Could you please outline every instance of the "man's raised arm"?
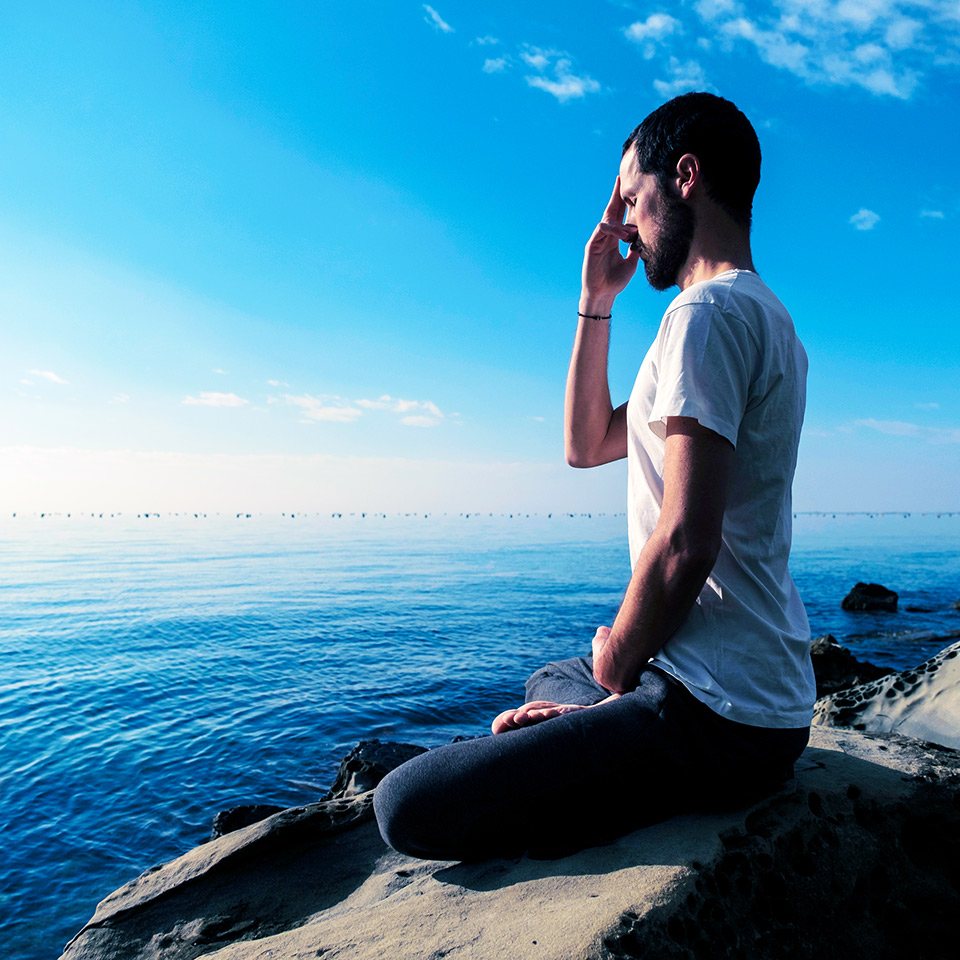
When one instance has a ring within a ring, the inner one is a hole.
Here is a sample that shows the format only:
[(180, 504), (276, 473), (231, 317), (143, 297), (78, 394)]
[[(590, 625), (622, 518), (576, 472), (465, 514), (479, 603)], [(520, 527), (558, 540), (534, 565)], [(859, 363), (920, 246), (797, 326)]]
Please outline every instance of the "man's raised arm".
[(632, 241), (637, 235), (636, 227), (624, 223), (625, 204), (620, 192), (619, 176), (602, 219), (586, 244), (582, 274), (582, 288), (579, 308), (580, 318), (568, 373), (565, 402), (565, 458), (573, 467), (589, 467), (627, 457), (626, 404), (614, 409), (610, 397), (607, 375), (607, 364), (609, 341), (609, 319), (593, 319), (609, 316), (617, 294), (623, 290), (635, 273), (640, 254), (632, 248), (625, 259), (619, 252), (619, 241)]

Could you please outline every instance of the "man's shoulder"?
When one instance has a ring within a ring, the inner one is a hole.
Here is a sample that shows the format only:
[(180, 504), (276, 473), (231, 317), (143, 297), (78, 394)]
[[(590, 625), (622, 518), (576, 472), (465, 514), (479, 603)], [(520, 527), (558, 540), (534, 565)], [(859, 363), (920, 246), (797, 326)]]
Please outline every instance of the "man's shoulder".
[(677, 295), (668, 307), (668, 311), (685, 304), (708, 304), (718, 306), (722, 309), (732, 302), (750, 300), (773, 303), (783, 307), (778, 298), (760, 277), (754, 271), (737, 269), (725, 271), (711, 278), (691, 285)]
[(771, 324), (793, 329), (792, 319), (787, 309), (775, 294), (755, 272), (746, 270), (730, 270), (704, 281), (692, 285), (677, 295), (666, 310), (664, 318), (683, 316), (693, 321), (719, 316), (742, 323), (754, 331)]

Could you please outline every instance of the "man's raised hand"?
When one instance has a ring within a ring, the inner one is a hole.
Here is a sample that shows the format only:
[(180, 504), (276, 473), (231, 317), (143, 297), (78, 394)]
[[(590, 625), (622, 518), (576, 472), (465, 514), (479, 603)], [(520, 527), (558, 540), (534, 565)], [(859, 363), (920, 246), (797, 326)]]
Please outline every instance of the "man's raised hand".
[(631, 243), (637, 239), (637, 230), (633, 225), (624, 223), (626, 205), (620, 193), (620, 179), (618, 175), (610, 198), (601, 221), (594, 230), (586, 245), (582, 271), (581, 313), (609, 313), (614, 299), (628, 284), (636, 271), (640, 258), (639, 251), (632, 246), (625, 258), (620, 254), (619, 245), (620, 241)]

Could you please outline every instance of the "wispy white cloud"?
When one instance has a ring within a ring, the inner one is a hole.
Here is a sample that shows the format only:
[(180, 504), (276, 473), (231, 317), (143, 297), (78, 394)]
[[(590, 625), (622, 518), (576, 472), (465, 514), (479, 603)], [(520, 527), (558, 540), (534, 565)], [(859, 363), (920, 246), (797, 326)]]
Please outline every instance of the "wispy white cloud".
[(395, 409), (397, 412), (406, 413), (412, 410), (422, 410), (438, 419), (443, 419), (443, 414), (435, 404), (429, 401), (424, 402), (412, 401), (397, 399)]
[[(545, 48), (527, 43), (519, 44), (515, 57), (505, 52), (501, 56), (485, 58), (481, 70), (488, 74), (499, 74), (511, 69), (519, 63), (536, 72), (524, 74), (524, 79), (528, 86), (542, 90), (556, 98), (561, 103), (574, 99), (583, 99), (587, 94), (599, 92), (603, 89), (601, 84), (591, 76), (574, 68), (574, 59), (566, 52), (552, 48)], [(474, 43), (499, 42), (494, 38), (478, 38)]]
[[(651, 60), (659, 54), (662, 68), (667, 74), (654, 80), (653, 85), (659, 96), (666, 99), (688, 91), (710, 89), (703, 67), (696, 60), (690, 59), (682, 60), (670, 52), (676, 39), (686, 32), (680, 20), (663, 12), (650, 13), (645, 20), (638, 20), (623, 29), (624, 35), (639, 47), (644, 59)], [(735, 6), (721, 2), (710, 4), (700, 4), (711, 17), (715, 10), (733, 12)], [(713, 44), (707, 38), (701, 37), (697, 42), (699, 49), (709, 50)]]
[(318, 397), (310, 394), (294, 395), (285, 394), (283, 398), (285, 402), (299, 408), (302, 417), (301, 422), (307, 423), (314, 422), (328, 422), (351, 423), (363, 415), (361, 410), (338, 397)]
[(939, 409), (940, 405), (938, 402), (918, 402), (914, 404), (915, 409), (922, 410), (934, 410)]
[(911, 47), (923, 30), (923, 24), (918, 21), (907, 16), (899, 16), (891, 21), (885, 32), (885, 41), (892, 50), (902, 50)]
[(920, 217), (925, 218), (942, 220), (945, 219), (944, 211), (924, 209), (920, 211)]
[(870, 418), (855, 421), (855, 426), (868, 428), (886, 435), (916, 438), (939, 444), (946, 443), (960, 443), (960, 428), (950, 428), (930, 427), (899, 421), (882, 421)]
[(500, 43), (499, 39), (489, 35), (475, 38), (474, 43), (479, 46), (496, 45)]
[[(572, 99), (581, 99), (588, 93), (595, 93), (601, 90), (601, 84), (588, 75), (577, 75), (572, 68), (572, 60), (565, 54), (560, 51), (544, 49), (527, 45), (520, 53), (521, 58), (530, 66), (539, 72), (534, 75), (527, 75), (525, 79), (529, 86), (545, 91), (562, 103)], [(547, 76), (548, 70), (553, 76)]]
[(485, 60), (482, 69), (486, 73), (495, 73), (502, 72), (508, 67), (508, 60), (504, 57), (497, 58), (489, 58)]
[(266, 382), (271, 386), (276, 387), (282, 386), (283, 387), (289, 387), (289, 383), (275, 379), (270, 379)]
[(741, 4), (735, 0), (699, 0), (694, 5), (695, 10), (702, 20), (712, 21), (724, 16), (731, 16), (738, 15), (742, 10)]
[(662, 13), (654, 13), (649, 15), (645, 21), (637, 21), (624, 28), (624, 33), (628, 39), (639, 45), (645, 59), (651, 59), (656, 53), (658, 44), (683, 32), (683, 27), (680, 21), (670, 15)]
[(669, 78), (654, 80), (653, 85), (659, 95), (665, 98), (669, 98), (688, 91), (705, 89), (707, 85), (706, 77), (702, 68), (699, 63), (693, 60), (681, 61), (676, 56), (670, 56), (666, 66)]
[(811, 51), (804, 43), (790, 39), (786, 33), (779, 29), (764, 29), (745, 17), (739, 17), (721, 24), (720, 30), (723, 37), (732, 40), (738, 39), (746, 41), (754, 45), (762, 59), (771, 65), (801, 74), (806, 70), (806, 64)]
[(440, 31), (446, 33), (450, 33), (454, 32), (454, 28), (442, 18), (435, 8), (429, 5), (423, 4), (423, 8), (427, 14), (424, 21)]
[(875, 212), (866, 208), (862, 208), (848, 219), (849, 221), (857, 230), (864, 231), (872, 230), (881, 219), (879, 215)]
[(294, 395), (286, 394), (281, 398), (268, 398), (268, 403), (282, 401), (298, 408), (304, 423), (321, 421), (326, 422), (353, 423), (369, 411), (381, 411), (400, 415), (400, 423), (407, 426), (421, 427), (434, 426), (446, 421), (456, 422), (459, 415), (445, 415), (433, 401), (418, 401), (395, 397), (385, 394), (376, 399), (361, 399), (350, 401), (338, 396), (317, 396), (309, 394)]
[(538, 70), (544, 70), (550, 63), (551, 59), (564, 56), (560, 51), (545, 49), (533, 46), (526, 46), (520, 53), (521, 58), (530, 66)]
[(128, 394), (124, 393), (121, 393), (114, 396), (108, 403), (115, 404), (120, 404), (127, 403), (130, 398)]
[(379, 400), (361, 399), (356, 401), (357, 406), (363, 407), (364, 409), (375, 410), (380, 410), (391, 409), (395, 401), (388, 395), (383, 395)]
[(221, 407), (237, 407), (246, 405), (249, 401), (233, 393), (209, 392), (202, 392), (197, 396), (188, 396), (181, 402), (186, 405)]
[(730, 49), (739, 44), (751, 46), (763, 61), (811, 83), (861, 87), (876, 95), (909, 99), (930, 67), (960, 63), (960, 12), (956, 0), (774, 0), (746, 5), (734, 0), (701, 0), (693, 5), (696, 15)]
[(59, 376), (54, 371), (46, 370), (32, 369), (27, 372), (33, 376), (41, 378), (53, 383), (65, 385), (68, 381)]
[[(405, 415), (401, 419), (401, 423), (410, 426), (435, 426), (447, 418), (437, 405), (431, 401), (416, 401), (397, 398), (385, 394), (376, 400), (362, 399), (356, 401), (356, 406), (371, 410), (382, 410)], [(454, 413), (451, 418), (459, 416)]]
[(561, 103), (569, 100), (582, 98), (588, 93), (600, 92), (601, 86), (597, 81), (587, 75), (581, 76), (574, 74), (569, 70), (570, 61), (558, 61), (556, 68), (556, 79), (550, 79), (540, 76), (529, 76), (525, 78), (528, 84), (535, 88), (543, 90), (552, 95)]
[(219, 375), (227, 375), (227, 371), (224, 370), (220, 368), (213, 368), (212, 372)]

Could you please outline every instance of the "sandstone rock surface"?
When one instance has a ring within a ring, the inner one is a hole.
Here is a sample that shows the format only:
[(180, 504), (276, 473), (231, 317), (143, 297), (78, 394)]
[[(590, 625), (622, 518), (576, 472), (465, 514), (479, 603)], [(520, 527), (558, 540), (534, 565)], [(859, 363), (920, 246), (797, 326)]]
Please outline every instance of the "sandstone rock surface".
[(222, 836), (260, 821), (285, 809), (281, 806), (270, 804), (245, 804), (218, 812), (213, 819), (211, 839), (216, 839)]
[(813, 723), (868, 732), (893, 732), (960, 749), (960, 641), (949, 646), (917, 667), (850, 688), (820, 699), (815, 706)]
[[(955, 948), (954, 919), (960, 906), (960, 755), (907, 738), (817, 727), (792, 782), (750, 808), (706, 816), (685, 815), (631, 834), (614, 843), (553, 861), (495, 860), (470, 865), (410, 859), (386, 849), (371, 818), (372, 792), (287, 810), (197, 848), (126, 885), (102, 901), (93, 919), (66, 948), (62, 960), (315, 960), (438, 960), (444, 956), (474, 960), (656, 957), (660, 959), (702, 957), (747, 960), (805, 960), (828, 955), (853, 960), (953, 957)], [(603, 795), (585, 799), (585, 816)]]

